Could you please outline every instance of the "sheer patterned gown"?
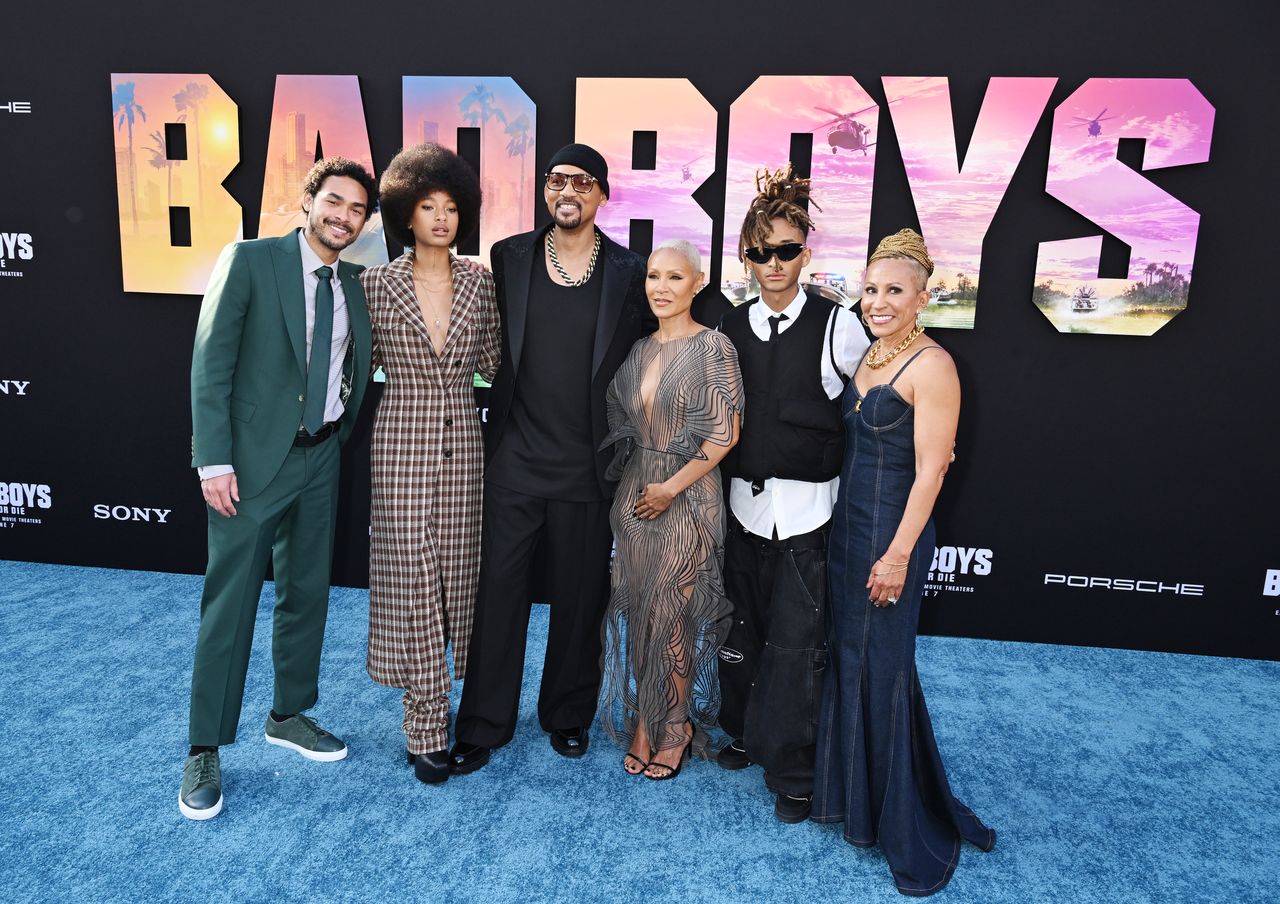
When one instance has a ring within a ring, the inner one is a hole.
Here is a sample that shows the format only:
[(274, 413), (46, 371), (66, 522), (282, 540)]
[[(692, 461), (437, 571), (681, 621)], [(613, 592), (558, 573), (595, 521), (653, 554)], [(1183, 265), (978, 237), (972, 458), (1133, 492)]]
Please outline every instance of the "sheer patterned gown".
[(606, 398), (610, 431), (603, 445), (619, 443), (613, 474), (622, 473), (610, 517), (616, 545), (611, 598), (603, 627), (601, 722), (610, 738), (627, 749), (642, 718), (654, 749), (667, 749), (684, 743), (684, 724), (688, 718), (705, 727), (715, 722), (719, 706), (716, 656), (730, 624), (731, 607), (724, 594), (722, 572), (725, 515), (719, 470), (715, 467), (674, 499), (668, 510), (653, 520), (639, 519), (632, 508), (646, 485), (667, 480), (693, 458), (703, 458), (703, 442), (729, 444), (734, 414), (742, 411), (743, 395), (735, 348), (723, 334), (707, 330), (662, 344), (654, 334), (637, 342), (611, 384)]

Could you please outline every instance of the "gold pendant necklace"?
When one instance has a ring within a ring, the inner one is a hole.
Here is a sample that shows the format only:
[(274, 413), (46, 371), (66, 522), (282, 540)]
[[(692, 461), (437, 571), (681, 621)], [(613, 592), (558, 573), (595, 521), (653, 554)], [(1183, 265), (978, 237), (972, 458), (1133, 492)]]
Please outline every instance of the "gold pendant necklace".
[(884, 367), (914, 343), (923, 332), (923, 327), (917, 323), (901, 343), (891, 351), (881, 357), (883, 345), (883, 340), (877, 340), (867, 357), (865, 362), (870, 369), (878, 369)]
[[(414, 281), (422, 286), (423, 293), (428, 307), (434, 318), (433, 324), (438, 330), (443, 331), (441, 315), (435, 301), (432, 297), (432, 291), (426, 279), (417, 275), (416, 271), (413, 275)], [(436, 289), (436, 293), (451, 295), (451, 289)], [(451, 296), (450, 296), (450, 304), (445, 307), (451, 307)], [(448, 314), (443, 315), (447, 318)]]

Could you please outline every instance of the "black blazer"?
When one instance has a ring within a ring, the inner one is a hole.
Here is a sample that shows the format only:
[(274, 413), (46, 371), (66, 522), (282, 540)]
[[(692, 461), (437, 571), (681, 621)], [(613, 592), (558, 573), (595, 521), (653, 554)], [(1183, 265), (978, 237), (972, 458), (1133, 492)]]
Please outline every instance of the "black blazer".
[[(602, 234), (601, 252), (597, 266), (603, 266), (603, 281), (592, 356), (591, 419), (593, 440), (598, 449), (608, 432), (605, 405), (607, 387), (637, 340), (657, 329), (657, 321), (649, 309), (644, 290), (645, 260)], [(548, 227), (503, 239), (492, 247), (491, 260), (502, 329), (502, 360), (492, 384), (485, 434), (486, 463), (490, 461), (505, 431), (520, 368), (532, 267), (543, 259), (540, 250)], [(611, 497), (615, 484), (604, 477), (613, 454), (611, 449), (596, 452), (596, 472), (601, 492)]]

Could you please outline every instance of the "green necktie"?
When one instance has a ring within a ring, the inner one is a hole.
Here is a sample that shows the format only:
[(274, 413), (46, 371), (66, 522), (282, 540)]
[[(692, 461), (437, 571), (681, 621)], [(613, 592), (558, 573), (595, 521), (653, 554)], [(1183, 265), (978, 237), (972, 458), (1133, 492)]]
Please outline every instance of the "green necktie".
[(333, 270), (327, 266), (322, 266), (313, 271), (319, 279), (316, 293), (314, 322), (310, 356), (307, 375), (307, 389), (302, 423), (307, 432), (313, 434), (317, 433), (325, 422), (325, 412), (329, 380), (330, 355), (333, 321), (334, 298), (331, 280)]

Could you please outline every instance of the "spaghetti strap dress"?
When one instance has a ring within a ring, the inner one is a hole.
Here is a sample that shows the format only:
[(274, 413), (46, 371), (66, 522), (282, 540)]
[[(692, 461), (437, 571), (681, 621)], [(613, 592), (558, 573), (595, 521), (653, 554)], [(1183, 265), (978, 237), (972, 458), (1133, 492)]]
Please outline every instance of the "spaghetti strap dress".
[[(607, 734), (624, 749), (629, 746), (639, 723), (644, 722), (654, 749), (667, 749), (684, 743), (687, 719), (704, 729), (714, 724), (719, 706), (717, 655), (731, 621), (731, 606), (724, 593), (722, 574), (726, 517), (718, 467), (712, 469), (674, 499), (669, 508), (654, 520), (638, 518), (633, 507), (645, 485), (667, 480), (692, 459), (705, 457), (700, 447), (707, 441), (727, 446), (732, 436), (734, 415), (742, 410), (744, 398), (735, 347), (722, 333), (706, 330), (662, 344), (654, 334), (638, 341), (610, 385), (606, 398), (610, 432), (602, 445), (618, 444), (613, 473), (621, 475), (611, 513), (616, 549), (612, 575), (612, 591), (603, 626), (601, 720)], [(657, 368), (657, 380), (649, 406), (640, 391), (650, 368)]]
[(916, 632), (926, 574), (932, 559), (936, 532), (931, 518), (910, 555), (905, 585), (897, 604), (879, 608), (869, 601), (866, 586), (873, 563), (885, 553), (900, 523), (915, 475), (914, 411), (893, 385), (925, 348), (913, 354), (889, 383), (872, 387), (863, 398), (851, 380), (842, 399), (847, 445), (832, 526), (829, 560), (830, 594), (830, 669), (825, 679), (818, 731), (813, 820), (822, 823), (843, 823), (844, 840), (861, 848), (879, 844), (901, 894), (929, 896), (946, 886), (958, 863), (962, 840), (989, 852), (997, 835), (953, 796), (936, 742), (915, 664)]

